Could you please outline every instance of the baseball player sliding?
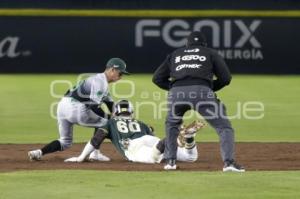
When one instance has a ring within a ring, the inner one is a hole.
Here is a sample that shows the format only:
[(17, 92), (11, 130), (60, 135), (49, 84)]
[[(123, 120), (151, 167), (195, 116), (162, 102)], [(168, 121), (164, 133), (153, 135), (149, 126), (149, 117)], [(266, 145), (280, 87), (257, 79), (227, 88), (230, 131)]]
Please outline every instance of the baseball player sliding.
[[(106, 63), (106, 68), (104, 72), (89, 77), (72, 89), (68, 90), (65, 95), (60, 101), (58, 105), (57, 112), (59, 135), (59, 139), (51, 142), (40, 149), (29, 151), (28, 154), (30, 160), (41, 160), (42, 156), (53, 152), (65, 150), (72, 146), (73, 138), (73, 125), (76, 124), (81, 126), (92, 127), (96, 128), (105, 125), (110, 117), (110, 115), (105, 113), (100, 107), (101, 103), (105, 103), (109, 110), (112, 112), (113, 106), (113, 101), (109, 93), (109, 84), (120, 80), (123, 74), (129, 74), (126, 70), (126, 64), (121, 58), (112, 58)], [(109, 161), (109, 158), (102, 154), (100, 152), (99, 148), (94, 148), (89, 157), (90, 160), (105, 161)]]
[[(80, 156), (67, 159), (64, 162), (81, 162), (85, 161), (90, 153), (99, 147), (105, 138), (109, 138), (114, 146), (123, 157), (132, 162), (149, 163), (159, 163), (163, 158), (163, 154), (165, 147), (165, 139), (160, 140), (159, 138), (154, 136), (152, 129), (144, 123), (135, 119), (133, 116), (133, 108), (131, 103), (126, 100), (122, 100), (115, 104), (114, 113), (114, 117), (109, 120), (106, 125), (97, 130), (91, 140), (87, 143)], [(182, 138), (177, 140), (179, 145), (177, 152), (177, 160), (180, 161), (193, 162), (197, 160), (198, 154), (194, 138), (196, 132), (204, 126), (202, 122), (195, 122), (185, 128), (181, 129), (180, 137)]]

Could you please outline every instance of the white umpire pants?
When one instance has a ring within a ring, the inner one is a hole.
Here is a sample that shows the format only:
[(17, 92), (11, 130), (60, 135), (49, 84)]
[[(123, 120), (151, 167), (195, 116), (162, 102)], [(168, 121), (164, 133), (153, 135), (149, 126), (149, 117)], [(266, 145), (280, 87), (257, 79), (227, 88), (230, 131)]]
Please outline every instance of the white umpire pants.
[(68, 148), (72, 145), (73, 141), (73, 125), (76, 124), (81, 126), (90, 127), (100, 127), (106, 124), (108, 120), (97, 115), (91, 110), (86, 107), (86, 105), (72, 98), (68, 97), (63, 97), (59, 103), (58, 102), (57, 114), (58, 126), (60, 138), (59, 140), (62, 146), (63, 151), (64, 150)]
[[(141, 137), (136, 139), (130, 140), (128, 149), (125, 152), (125, 154), (128, 159), (129, 160), (133, 162), (148, 163), (156, 163), (156, 161), (153, 156), (154, 150), (156, 146), (160, 139), (158, 137), (147, 135)], [(177, 160), (180, 161), (189, 162), (193, 162), (197, 160), (198, 156), (197, 146), (195, 146), (195, 147), (191, 149), (187, 149), (182, 147), (178, 147), (177, 152)], [(160, 158), (160, 162), (163, 158), (163, 153)]]

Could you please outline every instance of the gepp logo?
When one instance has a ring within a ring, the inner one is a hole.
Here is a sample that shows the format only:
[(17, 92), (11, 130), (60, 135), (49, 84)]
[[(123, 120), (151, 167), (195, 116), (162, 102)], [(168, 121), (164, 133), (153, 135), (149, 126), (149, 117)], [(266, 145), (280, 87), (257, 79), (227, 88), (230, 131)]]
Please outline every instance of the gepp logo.
[(205, 56), (193, 55), (186, 55), (184, 56), (177, 56), (175, 59), (175, 63), (179, 63), (181, 60), (186, 61), (194, 60), (205, 61), (206, 59), (206, 57)]
[[(185, 38), (189, 35), (191, 31), (203, 31), (203, 29), (208, 29), (211, 33), (211, 42), (210, 46), (219, 49), (219, 53), (228, 58), (262, 59), (263, 57), (262, 52), (259, 50), (262, 46), (258, 39), (254, 35), (255, 31), (258, 29), (262, 22), (261, 20), (253, 20), (246, 24), (243, 20), (238, 19), (234, 20), (227, 20), (219, 21), (207, 19), (196, 21), (195, 23), (191, 23), (185, 20), (175, 19), (162, 23), (162, 20), (156, 19), (146, 19), (137, 21), (135, 28), (135, 47), (142, 47), (148, 44), (145, 38), (161, 38), (168, 45), (175, 48), (184, 46), (186, 41)], [(247, 45), (248, 49), (240, 50)], [(222, 48), (226, 49), (223, 52)], [(235, 35), (234, 33), (233, 29), (235, 30)]]
[(0, 41), (0, 58), (6, 57), (10, 58), (14, 58), (23, 55), (23, 56), (27, 56), (31, 55), (31, 52), (29, 51), (18, 51), (19, 37), (13, 37), (9, 36), (1, 40)]

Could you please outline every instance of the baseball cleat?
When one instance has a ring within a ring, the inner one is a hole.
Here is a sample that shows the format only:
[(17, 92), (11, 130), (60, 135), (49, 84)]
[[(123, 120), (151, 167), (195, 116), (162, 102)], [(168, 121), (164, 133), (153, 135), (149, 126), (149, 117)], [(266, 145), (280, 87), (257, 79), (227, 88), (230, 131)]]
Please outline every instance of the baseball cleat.
[(101, 153), (100, 150), (94, 150), (90, 155), (88, 159), (90, 161), (110, 161), (110, 158)]
[(174, 159), (170, 159), (166, 162), (168, 163), (164, 166), (164, 170), (176, 170), (177, 169), (176, 162)]
[(232, 161), (225, 161), (224, 167), (223, 168), (223, 172), (245, 172), (245, 168), (243, 166), (239, 165), (238, 164), (233, 161), (235, 160), (230, 160)]
[(64, 162), (69, 162), (67, 163), (72, 162), (79, 162), (78, 159), (78, 157), (70, 157), (72, 158), (65, 159)]
[(177, 168), (177, 166), (175, 165), (170, 165), (168, 164), (164, 166), (164, 170), (176, 170)]
[(32, 161), (37, 161), (41, 160), (42, 156), (42, 151), (40, 150), (32, 150), (34, 151), (29, 151), (28, 154), (29, 160)]

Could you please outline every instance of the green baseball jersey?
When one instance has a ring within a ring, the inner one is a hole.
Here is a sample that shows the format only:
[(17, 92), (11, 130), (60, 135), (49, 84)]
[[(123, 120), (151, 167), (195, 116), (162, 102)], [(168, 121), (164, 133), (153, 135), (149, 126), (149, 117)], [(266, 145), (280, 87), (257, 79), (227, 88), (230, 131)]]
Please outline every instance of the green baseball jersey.
[(146, 124), (142, 122), (132, 118), (122, 117), (117, 117), (110, 119), (106, 125), (100, 128), (102, 129), (107, 133), (106, 137), (110, 139), (112, 143), (121, 154), (126, 158), (124, 150), (126, 150), (128, 146), (129, 142), (129, 140), (133, 140), (134, 139), (139, 138), (145, 135), (153, 135), (152, 131), (150, 129)]

